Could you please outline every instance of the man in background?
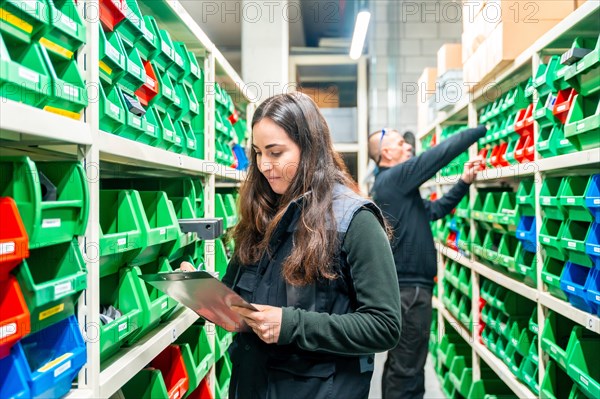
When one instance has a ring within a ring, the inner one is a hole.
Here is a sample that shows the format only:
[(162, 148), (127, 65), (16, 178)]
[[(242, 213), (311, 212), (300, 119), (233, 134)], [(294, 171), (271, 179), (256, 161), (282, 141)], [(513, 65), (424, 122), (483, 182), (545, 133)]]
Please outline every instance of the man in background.
[(402, 134), (395, 130), (385, 128), (369, 135), (369, 157), (375, 161), (378, 168), (371, 192), (372, 196), (393, 229), (392, 247), (401, 294), (401, 314), (403, 323), (400, 341), (397, 347), (389, 351), (382, 378), (383, 399), (402, 398), (424, 398), (424, 367), (427, 356), (432, 314), (432, 292), (437, 271), (437, 258), (429, 222), (439, 219), (450, 213), (467, 193), (480, 167), (482, 159), (474, 159), (465, 164), (461, 178), (446, 195), (434, 202), (421, 199), (419, 187), (486, 134), (485, 126), (473, 129), (468, 129), (451, 137), (418, 156), (414, 157), (415, 137), (410, 131)]

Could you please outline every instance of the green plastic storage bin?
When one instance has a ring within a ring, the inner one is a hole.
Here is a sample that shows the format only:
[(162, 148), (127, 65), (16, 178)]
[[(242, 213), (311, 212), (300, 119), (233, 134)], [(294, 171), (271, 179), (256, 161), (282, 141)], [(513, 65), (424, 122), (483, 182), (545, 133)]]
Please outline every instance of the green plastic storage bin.
[[(30, 248), (37, 248), (71, 241), (74, 236), (83, 235), (87, 224), (89, 209), (89, 194), (86, 174), (81, 164), (76, 162), (42, 162), (34, 163), (29, 157), (3, 157), (0, 163), (0, 196), (12, 197), (16, 202), (24, 225), (27, 231)], [(43, 173), (46, 177), (56, 188), (56, 200), (43, 200), (45, 193), (41, 187), (38, 173)]]
[(575, 328), (571, 334), (568, 346), (567, 374), (578, 384), (580, 390), (590, 398), (596, 398), (600, 397), (600, 362), (598, 362), (598, 353), (600, 353), (600, 340), (597, 335), (590, 336), (584, 333), (583, 328)]
[(142, 134), (138, 137), (136, 141), (149, 145), (154, 146), (161, 134), (162, 134), (162, 130), (160, 126), (157, 114), (154, 108), (151, 106), (146, 108), (146, 112), (144, 116), (142, 125), (144, 129)]
[(224, 243), (222, 239), (218, 239), (214, 241), (215, 249), (215, 271), (219, 273), (219, 278), (222, 279), (225, 275), (229, 261), (229, 257), (227, 253), (227, 250)]
[(115, 31), (120, 35), (125, 43), (129, 46), (134, 46), (143, 35), (144, 37), (143, 24), (143, 17), (136, 0), (122, 0), (123, 10), (125, 17), (116, 27)]
[(100, 116), (100, 130), (106, 132), (116, 134), (126, 125), (126, 112), (123, 98), (121, 90), (117, 85), (105, 86), (101, 84), (97, 86), (99, 90)]
[(67, 59), (74, 59), (74, 54), (86, 41), (86, 26), (73, 0), (47, 0), (47, 6), (50, 12), (50, 19), (42, 38), (39, 40), (42, 45), (57, 56)]
[(175, 51), (173, 43), (169, 34), (165, 29), (157, 29), (159, 41), (159, 45), (158, 47), (160, 51), (156, 54), (154, 60), (161, 71), (166, 73), (171, 65), (171, 64), (175, 62)]
[(233, 341), (233, 333), (228, 331), (223, 328), (219, 326), (215, 326), (215, 332), (214, 336), (215, 342), (214, 341), (215, 347), (214, 351), (215, 355), (215, 361), (221, 360), (226, 354), (229, 347)]
[(175, 130), (175, 127), (171, 118), (168, 113), (160, 111), (158, 107), (155, 107), (156, 114), (155, 115), (161, 131), (162, 131), (162, 138), (160, 135), (155, 146), (162, 149), (169, 150), (169, 151), (175, 149), (176, 145), (176, 139), (179, 137), (179, 145), (181, 145), (181, 138), (182, 137), (178, 136)]
[(36, 107), (41, 107), (46, 101), (47, 96), (51, 95), (51, 89), (50, 89), (52, 78), (41, 46), (37, 43), (33, 43), (29, 45), (24, 45), (17, 41), (9, 40), (6, 34), (0, 34), (0, 79), (0, 96), (14, 101), (24, 103)]
[(523, 276), (523, 282), (527, 285), (531, 287), (536, 287), (537, 282), (536, 261), (537, 254), (530, 252), (524, 250), (520, 242), (517, 247), (515, 264), (516, 266), (516, 272), (522, 276)]
[(550, 134), (550, 144), (555, 150), (558, 155), (563, 155), (573, 153), (581, 150), (578, 141), (572, 141), (565, 137), (564, 130), (564, 125), (556, 124)]
[(167, 258), (161, 257), (152, 262), (132, 268), (134, 277), (133, 282), (135, 289), (135, 293), (140, 304), (140, 308), (141, 312), (138, 319), (138, 327), (134, 332), (125, 339), (128, 344), (132, 344), (136, 342), (156, 326), (164, 316), (170, 313), (176, 307), (177, 302), (141, 279), (138, 275), (145, 274), (152, 274), (164, 272), (173, 272)]
[(229, 388), (231, 377), (232, 366), (228, 354), (221, 359), (221, 360), (216, 363), (215, 368), (216, 377), (215, 396), (217, 398), (227, 398), (229, 395)]
[(119, 268), (128, 264), (143, 250), (145, 243), (142, 222), (136, 209), (140, 207), (142, 203), (136, 202), (137, 197), (133, 196), (131, 191), (121, 190), (100, 190), (100, 277), (115, 273)]
[(499, 378), (491, 378), (489, 379), (483, 379), (474, 381), (469, 393), (466, 399), (516, 399), (517, 397), (509, 387)]
[(178, 42), (173, 42), (173, 49), (174, 61), (169, 67), (167, 71), (175, 82), (181, 82), (185, 76), (186, 70), (186, 62), (190, 62), (187, 53), (187, 49), (184, 43)]
[(141, 26), (142, 34), (140, 35), (136, 46), (142, 58), (147, 61), (151, 61), (159, 51), (159, 46), (160, 46), (156, 21), (154, 20), (152, 16), (144, 16), (141, 20)]
[(466, 397), (468, 394), (472, 384), (472, 368), (468, 367), (467, 366), (465, 358), (462, 356), (458, 356), (454, 358), (454, 359), (449, 371), (450, 376), (450, 380), (458, 392), (462, 395)]
[(565, 258), (573, 263), (591, 268), (593, 265), (591, 258), (586, 254), (586, 237), (590, 226), (590, 222), (582, 222), (571, 220), (567, 220), (564, 225), (560, 239), (560, 243), (565, 251)]
[(205, 377), (210, 369), (215, 364), (215, 359), (209, 341), (209, 336), (206, 331), (205, 327), (201, 324), (194, 324), (181, 334), (175, 343), (181, 346), (188, 375), (190, 382), (187, 396), (199, 385), (201, 380)]
[(109, 84), (116, 83), (118, 80), (126, 70), (127, 58), (119, 35), (113, 32), (105, 32), (100, 25), (98, 28), (100, 33), (99, 48), (99, 58), (100, 78), (105, 82)]
[(575, 143), (576, 146), (584, 150), (600, 147), (600, 93), (595, 94), (587, 97), (581, 95), (577, 95), (569, 112), (565, 126), (565, 137)]
[[(594, 50), (576, 63), (572, 65), (565, 71), (564, 76), (569, 85), (582, 95), (587, 96), (595, 93), (600, 90), (600, 36), (598, 36)], [(582, 42), (576, 40), (573, 45), (573, 47), (580, 47)], [(589, 48), (590, 47), (586, 42), (585, 47)]]
[(532, 81), (532, 87), (537, 91), (540, 96), (544, 96), (551, 92), (556, 91), (554, 85), (556, 68), (560, 63), (560, 56), (552, 56), (548, 61), (548, 63), (541, 63)]
[(556, 297), (565, 301), (568, 299), (565, 294), (560, 287), (560, 278), (565, 264), (565, 260), (560, 260), (547, 256), (545, 256), (542, 272), (542, 279), (546, 286), (549, 293)]
[(549, 124), (545, 126), (540, 126), (539, 131), (538, 140), (536, 144), (536, 150), (543, 158), (547, 158), (552, 157), (558, 155), (558, 149), (551, 140), (552, 136), (552, 132), (556, 130), (558, 124)]
[(0, 15), (3, 15), (0, 19), (0, 30), (24, 42), (29, 43), (39, 36), (39, 34), (47, 29), (50, 22), (50, 10), (45, 0), (34, 0), (25, 2), (21, 0), (4, 0), (0, 6)]
[(507, 234), (502, 236), (498, 249), (498, 256), (495, 262), (512, 271), (516, 272), (516, 259), (518, 254), (517, 251), (519, 242), (514, 236)]
[(122, 74), (118, 80), (118, 84), (122, 86), (123, 90), (128, 92), (131, 95), (141, 87), (146, 81), (146, 72), (137, 48), (124, 45), (123, 47), (125, 55), (126, 61), (125, 73)]
[(168, 200), (167, 195), (161, 191), (151, 191), (139, 192), (131, 189), (131, 193), (135, 203), (141, 204), (141, 207), (136, 207), (135, 211), (142, 224), (142, 228), (145, 233), (145, 249), (136, 256), (132, 263), (136, 265), (145, 264), (154, 261), (161, 256), (168, 256), (173, 250), (181, 233), (175, 212), (172, 202)]
[(140, 327), (140, 317), (142, 313), (142, 304), (141, 299), (136, 289), (136, 282), (138, 278), (134, 270), (130, 268), (123, 268), (119, 272), (105, 276), (100, 279), (100, 303), (102, 307), (112, 306), (120, 312), (121, 316), (106, 324), (99, 322), (100, 338), (100, 346), (101, 362), (103, 362), (118, 352), (120, 348), (124, 345), (125, 339)]
[(567, 367), (567, 348), (571, 333), (577, 326), (574, 322), (550, 310), (546, 318), (540, 338), (541, 349), (548, 354), (564, 371)]
[(543, 399), (555, 399), (568, 398), (573, 386), (573, 382), (561, 368), (557, 367), (555, 362), (550, 361), (546, 366), (542, 383), (540, 389), (540, 397)]
[(126, 383), (121, 389), (122, 393), (125, 398), (154, 399), (170, 399), (167, 389), (163, 376), (160, 370), (152, 368), (146, 368), (141, 370)]
[(587, 175), (583, 176), (568, 176), (564, 178), (563, 188), (561, 192), (560, 203), (562, 207), (565, 211), (568, 219), (578, 221), (587, 222), (591, 222), (593, 218), (585, 203), (585, 192), (592, 183), (591, 176)]
[(547, 257), (552, 257), (564, 261), (565, 259), (565, 250), (561, 243), (561, 238), (563, 235), (563, 231), (565, 223), (559, 220), (544, 218), (539, 233), (539, 243), (545, 251)]
[(82, 255), (76, 240), (67, 242), (40, 249), (30, 250), (30, 256), (16, 269), (16, 275), (30, 313), (32, 332), (39, 331), (74, 314), (75, 304), (82, 290), (86, 289), (86, 278), (87, 274)]
[(564, 220), (565, 218), (563, 207), (560, 203), (560, 199), (562, 194), (564, 178), (556, 177), (548, 177), (543, 179), (539, 201), (543, 212), (546, 218)]
[(530, 356), (524, 358), (524, 359), (519, 370), (520, 377), (531, 390), (538, 396), (540, 388), (538, 377), (538, 363), (534, 362)]
[(151, 65), (155, 73), (158, 84), (159, 90), (158, 94), (153, 97), (149, 104), (153, 106), (162, 112), (166, 112), (169, 107), (176, 101), (176, 94), (171, 79), (168, 74), (160, 70), (156, 61), (152, 61)]
[(495, 264), (499, 264), (499, 256), (498, 252), (502, 235), (494, 231), (489, 231), (486, 236), (483, 245), (484, 249), (483, 258)]

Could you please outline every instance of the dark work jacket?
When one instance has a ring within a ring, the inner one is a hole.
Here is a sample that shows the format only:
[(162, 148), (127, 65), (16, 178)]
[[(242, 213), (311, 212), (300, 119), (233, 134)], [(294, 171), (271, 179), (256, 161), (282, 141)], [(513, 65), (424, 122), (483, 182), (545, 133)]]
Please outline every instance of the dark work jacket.
[[(263, 342), (253, 333), (238, 333), (230, 349), (233, 369), (229, 393), (229, 398), (285, 398), (304, 398), (317, 399), (334, 398), (345, 392), (345, 399), (367, 398), (373, 367), (373, 355), (357, 356), (345, 356), (301, 350), (296, 345), (270, 345)], [(226, 284), (233, 280), (234, 290), (249, 302), (281, 307), (290, 307), (331, 314), (344, 314), (353, 312), (356, 307), (348, 264), (338, 251), (335, 257), (336, 267), (342, 277), (332, 281), (324, 280), (308, 286), (296, 287), (287, 284), (281, 275), (282, 264), (289, 254), (293, 245), (293, 234), (299, 219), (302, 202), (301, 198), (289, 205), (270, 242), (272, 257), (265, 256), (258, 265), (228, 268), (228, 275), (230, 270), (237, 270), (235, 278), (231, 281), (231, 275), (224, 278)], [(333, 210), (338, 233), (342, 244), (346, 232), (355, 214), (362, 208), (369, 208), (383, 224), (383, 216), (374, 204), (341, 185), (337, 185), (334, 190)]]
[[(418, 188), (465, 150), (487, 133), (485, 127), (472, 128), (452, 136), (418, 156), (390, 168), (381, 168), (375, 180), (371, 193), (375, 202), (394, 229), (394, 237), (392, 247), (400, 287), (409, 286), (420, 286), (432, 289), (437, 271), (436, 253), (429, 221), (441, 218), (450, 212), (468, 192), (469, 185), (460, 180), (443, 198), (430, 202), (422, 199)], [(457, 169), (457, 173), (462, 172), (463, 164)]]

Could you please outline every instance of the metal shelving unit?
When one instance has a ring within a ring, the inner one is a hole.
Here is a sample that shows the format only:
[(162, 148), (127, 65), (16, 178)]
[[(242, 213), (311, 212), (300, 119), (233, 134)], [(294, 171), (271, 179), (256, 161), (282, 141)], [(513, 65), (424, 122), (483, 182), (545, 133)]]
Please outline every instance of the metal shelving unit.
[[(479, 336), (473, 337), (446, 309), (441, 299), (443, 295), (444, 257), (453, 260), (470, 269), (473, 292), (471, 306), (474, 327), (479, 325), (479, 302), (480, 278), (485, 278), (536, 303), (539, 327), (544, 325), (548, 311), (552, 310), (600, 335), (600, 318), (596, 316), (573, 307), (570, 303), (552, 296), (547, 292), (541, 277), (543, 258), (537, 255), (537, 287), (531, 287), (478, 261), (473, 254), (465, 255), (447, 247), (443, 243), (435, 242), (438, 253), (438, 296), (433, 302), (438, 312), (438, 325), (450, 324), (471, 346), (473, 355), (473, 381), (480, 377), (480, 360), (488, 365), (518, 397), (538, 397), (512, 373), (507, 366), (479, 341)], [(431, 134), (436, 134), (438, 139), (443, 127), (460, 121), (472, 127), (478, 126), (478, 110), (492, 100), (485, 94), (492, 86), (499, 95), (535, 74), (544, 54), (554, 54), (568, 50), (576, 36), (584, 34), (598, 34), (597, 29), (590, 31), (590, 26), (597, 26), (600, 15), (600, 4), (596, 2), (586, 2), (544, 35), (489, 82), (482, 82), (470, 96), (467, 104), (460, 102), (448, 113), (443, 114), (430, 126), (418, 134), (419, 139)], [(536, 198), (538, 198), (545, 175), (565, 175), (589, 172), (596, 173), (600, 168), (600, 147), (565, 155), (542, 159), (536, 154), (533, 162), (494, 169), (487, 169), (478, 176), (470, 191), (472, 200), (478, 188), (502, 185), (516, 185), (523, 178), (533, 178)], [(428, 190), (436, 190), (439, 196), (448, 186), (456, 183), (455, 176), (443, 177), (439, 176), (423, 185)], [(537, 381), (541, 384), (544, 377), (547, 358), (538, 343), (539, 368)], [(542, 218), (540, 205), (536, 200), (536, 222), (539, 235)], [(469, 149), (470, 156), (477, 155), (477, 145)], [(536, 124), (533, 137), (537, 143), (539, 131)], [(476, 222), (471, 218), (471, 230)]]
[[(205, 74), (205, 159), (199, 159), (156, 148), (108, 133), (99, 131), (99, 103), (91, 101), (82, 114), (81, 120), (75, 120), (6, 99), (1, 99), (0, 112), (0, 155), (18, 153), (31, 156), (35, 159), (56, 158), (80, 159), (88, 176), (90, 205), (87, 232), (80, 239), (80, 246), (87, 265), (87, 288), (79, 298), (77, 315), (86, 342), (87, 360), (67, 398), (91, 398), (108, 397), (118, 393), (122, 386), (166, 347), (174, 342), (199, 316), (187, 309), (178, 310), (167, 322), (161, 324), (135, 344), (124, 349), (101, 365), (97, 324), (100, 306), (99, 268), (97, 255), (85, 252), (90, 243), (99, 243), (99, 179), (116, 175), (136, 177), (143, 176), (174, 177), (193, 176), (203, 180), (205, 217), (214, 217), (215, 186), (222, 185), (237, 187), (247, 174), (215, 162), (215, 99), (214, 82), (223, 82), (237, 101), (236, 106), (246, 117), (251, 117), (255, 105), (247, 95), (244, 83), (215, 46), (177, 0), (139, 1), (143, 13), (154, 15), (161, 27), (169, 31), (174, 41), (183, 41), (199, 60)], [(99, 84), (99, 30), (97, 12), (100, 8), (98, 0), (78, 1), (78, 8), (84, 18), (87, 32), (86, 43), (78, 53), (78, 62), (88, 87)], [(205, 251), (205, 268), (214, 271), (215, 251)], [(214, 390), (214, 365), (207, 377)], [(86, 10), (96, 10), (87, 16)], [(211, 328), (209, 333), (214, 336), (215, 329)]]

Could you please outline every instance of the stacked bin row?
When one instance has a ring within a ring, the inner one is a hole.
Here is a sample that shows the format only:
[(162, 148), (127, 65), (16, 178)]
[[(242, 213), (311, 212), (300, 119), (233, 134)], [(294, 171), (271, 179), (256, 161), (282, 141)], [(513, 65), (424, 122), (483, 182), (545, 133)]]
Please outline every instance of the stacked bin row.
[(85, 83), (76, 60), (76, 53), (86, 41), (86, 28), (79, 10), (73, 0), (36, 0), (31, 2), (3, 1), (0, 5), (2, 20), (0, 28), (0, 96), (5, 98), (68, 117), (79, 120), (81, 111), (87, 106), (88, 100)]
[(480, 122), (488, 125), (487, 135), (479, 140), (478, 147), (479, 155), (485, 160), (485, 168), (495, 168), (504, 167), (514, 164), (534, 161), (533, 121), (533, 110), (531, 85), (531, 81), (520, 84), (495, 101), (482, 108), (479, 117)]
[(462, 398), (475, 399), (498, 396), (504, 398), (516, 398), (512, 392), (493, 371), (482, 363), (480, 379), (473, 380), (472, 357), (472, 349), (468, 342), (469, 337), (464, 337), (457, 333), (452, 327), (445, 325), (445, 330), (436, 349), (437, 364), (436, 369), (438, 375), (441, 379), (442, 389), (446, 397), (456, 399)]
[(497, 357), (504, 362), (512, 373), (523, 382), (537, 395), (539, 391), (538, 372), (539, 360), (537, 343), (539, 332), (535, 326), (537, 322), (537, 307), (535, 303), (526, 299), (511, 291), (488, 280), (484, 280), (481, 287), (481, 299), (484, 301), (480, 317), (483, 326), (480, 338), (484, 345)]
[(541, 328), (540, 341), (542, 351), (549, 356), (550, 361), (547, 365), (541, 388), (542, 394), (549, 398), (573, 397), (576, 393), (581, 392), (590, 398), (600, 397), (600, 365), (596, 357), (600, 350), (600, 336), (569, 320), (556, 313), (550, 311), (545, 320), (545, 325)]
[[(194, 53), (188, 50), (183, 42), (173, 42), (168, 31), (160, 29), (155, 19), (151, 15), (142, 16), (136, 0), (102, 0), (100, 18), (100, 73), (101, 83), (97, 91), (100, 104), (100, 129), (135, 141), (200, 159), (204, 159), (204, 110), (205, 88), (204, 74)], [(215, 127), (217, 131), (216, 152), (217, 161), (228, 166), (247, 166), (245, 155), (241, 150), (241, 162), (237, 162), (230, 144), (236, 142), (242, 143), (246, 138), (246, 122), (239, 119), (230, 96), (215, 83), (215, 94), (217, 107)]]
[(471, 273), (470, 269), (453, 260), (446, 258), (443, 278), (442, 282), (443, 290), (442, 302), (447, 310), (464, 326), (471, 332), (473, 328), (471, 307), (472, 301), (472, 294)]
[(600, 314), (600, 213), (598, 212), (600, 203), (600, 174), (589, 176), (546, 177), (542, 185), (539, 202), (542, 210), (543, 220), (539, 236), (539, 241), (544, 254), (542, 278), (549, 293), (561, 299), (569, 301), (574, 307), (593, 314)]
[(101, 312), (109, 313), (109, 309), (117, 309), (117, 317), (102, 321), (100, 333), (101, 360), (104, 361), (119, 351), (122, 346), (134, 343), (162, 321), (166, 320), (179, 308), (179, 304), (139, 278), (140, 274), (164, 272), (178, 268), (182, 261), (186, 261), (199, 268), (203, 266), (203, 245), (195, 233), (182, 233), (177, 219), (190, 219), (202, 216), (203, 200), (202, 186), (199, 180), (190, 178), (175, 179), (105, 179), (101, 181), (100, 200), (100, 296)]
[(435, 146), (437, 141), (437, 138), (435, 133), (431, 133), (426, 135), (420, 140), (421, 148), (419, 153), (421, 153)]
[(2, 223), (0, 230), (0, 381), (0, 397), (61, 396), (67, 393), (80, 368), (86, 363), (86, 352), (80, 328), (74, 315), (76, 303), (82, 291), (86, 288), (87, 274), (77, 237), (83, 234), (87, 224), (89, 203), (87, 182), (83, 168), (78, 162), (34, 162), (26, 157), (4, 157), (0, 163), (0, 216)]
[[(469, 151), (465, 151), (447, 165), (440, 170), (440, 175), (443, 177), (460, 175), (462, 173), (464, 165), (469, 159), (468, 152)], [(440, 134), (440, 141), (443, 141), (453, 135), (459, 133), (468, 127), (465, 125), (453, 125), (444, 128)]]
[(481, 262), (489, 265), (531, 286), (536, 286), (535, 219), (535, 208), (532, 203), (534, 199), (533, 185), (531, 180), (521, 180), (517, 192), (505, 191), (496, 191), (499, 189), (480, 189), (474, 198), (471, 211), (472, 218), (476, 220), (475, 229), (471, 231), (470, 240), (471, 251)]

